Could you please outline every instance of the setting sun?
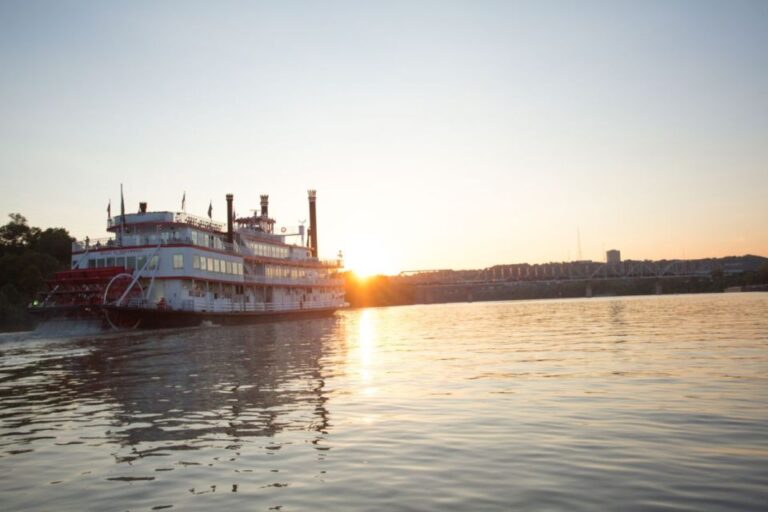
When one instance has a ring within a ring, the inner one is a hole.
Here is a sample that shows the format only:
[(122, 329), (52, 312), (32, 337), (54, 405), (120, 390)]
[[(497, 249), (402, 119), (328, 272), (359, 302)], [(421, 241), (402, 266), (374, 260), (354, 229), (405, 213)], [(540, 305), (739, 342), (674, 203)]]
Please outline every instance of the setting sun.
[(382, 274), (389, 275), (395, 274), (399, 272), (392, 257), (392, 253), (386, 250), (380, 243), (369, 240), (357, 240), (357, 245), (352, 246), (345, 251), (344, 255), (345, 263), (345, 267), (359, 277), (364, 278)]

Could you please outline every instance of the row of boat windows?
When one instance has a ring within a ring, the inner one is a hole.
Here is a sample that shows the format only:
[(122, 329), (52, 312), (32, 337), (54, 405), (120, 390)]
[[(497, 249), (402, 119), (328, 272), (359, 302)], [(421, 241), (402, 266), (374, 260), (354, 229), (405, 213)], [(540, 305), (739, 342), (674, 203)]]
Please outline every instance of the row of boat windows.
[[(169, 230), (157, 232), (150, 232), (135, 234), (123, 234), (121, 238), (122, 245), (126, 246), (145, 245), (153, 245), (159, 243), (165, 244), (174, 242), (183, 243), (191, 243), (194, 245), (211, 248), (219, 250), (225, 250), (225, 243), (222, 237), (196, 230), (183, 231)], [(111, 240), (106, 244), (110, 246), (113, 244)]]
[[(192, 229), (187, 237), (184, 232), (174, 231), (165, 231), (155, 234), (123, 235), (123, 245), (149, 245), (160, 242), (167, 243), (175, 241), (182, 242), (186, 241), (198, 246), (212, 248), (218, 250), (226, 250), (226, 246), (225, 242), (221, 237), (205, 232)], [(245, 243), (255, 255), (260, 256), (274, 258), (289, 258), (291, 248), (272, 244), (253, 241), (245, 241)]]
[(309, 273), (316, 275), (317, 271), (293, 267), (277, 265), (256, 265), (256, 273), (260, 275), (265, 275), (266, 277), (277, 278), (287, 278), (298, 279), (307, 277)]
[(287, 247), (252, 241), (245, 241), (246, 245), (252, 250), (255, 255), (260, 256), (274, 258), (288, 258), (289, 256), (290, 249)]
[[(245, 243), (255, 255), (260, 256), (274, 258), (288, 258), (290, 254), (290, 248), (282, 246), (254, 241), (246, 240)], [(191, 230), (190, 237), (193, 244), (200, 246), (223, 250), (225, 249), (225, 242), (219, 237), (208, 233)]]
[[(241, 285), (216, 282), (211, 282), (195, 279), (196, 280), (182, 282), (182, 288), (189, 297), (207, 297), (210, 292), (215, 299), (224, 298), (244, 298), (244, 302), (251, 302), (252, 297), (257, 302), (261, 302), (267, 300), (271, 301), (274, 292), (269, 288), (265, 295), (261, 290), (250, 290), (247, 294), (245, 288)], [(307, 287), (302, 287), (285, 290), (281, 293), (287, 294), (290, 299), (301, 300), (305, 300), (310, 299), (314, 296), (321, 299), (330, 297), (341, 298), (341, 292), (337, 291), (323, 291)]]
[[(242, 263), (215, 258), (196, 255), (192, 255), (192, 264), (194, 269), (202, 270), (212, 272), (236, 275), (243, 275), (243, 267)], [(183, 255), (174, 255), (178, 257)], [(182, 269), (183, 267), (183, 259), (182, 261)]]
[(187, 295), (191, 297), (206, 297), (210, 291), (214, 298), (232, 298), (243, 295), (244, 289), (242, 285), (236, 285), (195, 280), (191, 282), (185, 280), (182, 284), (182, 288), (187, 291)]
[[(147, 263), (147, 256), (121, 256), (117, 257), (95, 258), (88, 260), (88, 268), (118, 267), (122, 267), (130, 269), (142, 269)], [(159, 261), (159, 257), (156, 255), (151, 258), (147, 267), (147, 270), (153, 270), (157, 268)], [(174, 255), (174, 262), (175, 260), (175, 256), (182, 256), (180, 255)]]
[(207, 233), (194, 230), (191, 230), (190, 236), (191, 242), (195, 245), (212, 248), (220, 250), (224, 250), (225, 248), (224, 241), (220, 237)]
[[(194, 255), (192, 260), (194, 269), (234, 275), (242, 275), (243, 271), (243, 267), (241, 263)], [(121, 257), (92, 258), (88, 262), (88, 268), (121, 267), (129, 269), (143, 269), (147, 263), (148, 256), (123, 256)], [(173, 269), (184, 269), (184, 254), (174, 254), (172, 258)], [(150, 260), (146, 270), (154, 270), (158, 267), (159, 261), (159, 256), (155, 255)]]

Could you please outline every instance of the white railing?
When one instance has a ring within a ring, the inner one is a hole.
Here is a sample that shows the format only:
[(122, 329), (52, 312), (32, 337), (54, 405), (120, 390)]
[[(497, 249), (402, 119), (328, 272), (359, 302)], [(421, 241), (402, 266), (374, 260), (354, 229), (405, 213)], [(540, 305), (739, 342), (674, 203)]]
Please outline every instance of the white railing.
[[(344, 266), (340, 260), (319, 259), (314, 257), (305, 259), (279, 258), (264, 256), (258, 254), (245, 244), (231, 244), (222, 240), (217, 240), (213, 245), (196, 243), (190, 236), (182, 235), (179, 231), (165, 234), (153, 233), (129, 234), (118, 234), (117, 236), (94, 239), (85, 239), (72, 242), (72, 253), (78, 253), (90, 250), (98, 250), (129, 247), (185, 244), (198, 247), (217, 250), (239, 255), (293, 263), (300, 262), (309, 266), (338, 269)], [(257, 279), (261, 276), (252, 276)]]
[(185, 212), (176, 212), (174, 215), (174, 222), (179, 223), (186, 224), (208, 230), (217, 231), (224, 231), (224, 223), (219, 222), (193, 215), (188, 214)]
[(164, 236), (157, 234), (125, 234), (121, 236), (107, 238), (79, 240), (72, 243), (72, 252), (81, 252), (87, 250), (94, 250), (129, 247), (185, 244), (239, 254), (242, 246), (238, 247), (223, 241), (218, 242), (212, 246), (208, 244), (199, 244), (194, 242), (190, 236), (183, 236), (177, 233), (173, 236)]
[(123, 305), (130, 308), (177, 311), (224, 313), (282, 312), (295, 311), (306, 311), (347, 307), (348, 303), (338, 300), (312, 301), (296, 301), (285, 303), (267, 303), (229, 302), (210, 301), (202, 298), (182, 300), (178, 307), (171, 305), (160, 305), (141, 299), (135, 299), (124, 303)]
[(345, 283), (343, 279), (323, 278), (314, 278), (310, 277), (300, 278), (288, 278), (270, 277), (247, 274), (244, 276), (246, 282), (253, 283), (271, 285), (281, 285), (332, 286), (341, 286)]
[(86, 250), (90, 250), (115, 247), (116, 248), (120, 246), (116, 238), (112, 237), (104, 237), (106, 238), (90, 239), (88, 238), (84, 240), (72, 242), (72, 252), (82, 252)]
[(316, 259), (314, 260), (320, 263), (324, 266), (334, 268), (341, 268), (343, 267), (343, 263), (341, 260), (337, 259)]
[(272, 233), (268, 233), (263, 231), (259, 231), (254, 229), (244, 228), (240, 227), (238, 232), (242, 233), (248, 237), (262, 240), (274, 243), (275, 242), (283, 242), (285, 235)]

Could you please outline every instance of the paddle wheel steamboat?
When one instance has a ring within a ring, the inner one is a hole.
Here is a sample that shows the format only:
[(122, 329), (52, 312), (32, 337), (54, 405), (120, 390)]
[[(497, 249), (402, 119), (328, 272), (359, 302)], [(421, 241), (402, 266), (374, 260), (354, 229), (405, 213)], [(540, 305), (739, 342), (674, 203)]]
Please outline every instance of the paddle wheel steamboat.
[[(261, 210), (248, 217), (236, 217), (233, 210), (233, 194), (227, 194), (227, 224), (212, 220), (210, 206), (208, 219), (183, 212), (147, 211), (147, 203), (141, 203), (137, 214), (125, 214), (123, 206), (120, 215), (108, 218), (107, 229), (113, 236), (108, 239), (73, 241), (71, 269), (58, 273), (48, 283), (48, 291), (30, 310), (41, 318), (41, 325), (62, 326), (69, 322), (85, 322), (100, 329), (154, 328), (198, 325), (205, 321), (221, 324), (244, 323), (273, 319), (328, 315), (345, 306), (341, 252), (337, 260), (320, 260), (318, 256), (316, 193), (311, 189), (308, 194), (310, 223), (306, 244), (303, 224), (293, 233), (275, 233), (275, 220), (269, 216), (269, 197), (261, 195)], [(291, 243), (299, 237), (302, 243)]]

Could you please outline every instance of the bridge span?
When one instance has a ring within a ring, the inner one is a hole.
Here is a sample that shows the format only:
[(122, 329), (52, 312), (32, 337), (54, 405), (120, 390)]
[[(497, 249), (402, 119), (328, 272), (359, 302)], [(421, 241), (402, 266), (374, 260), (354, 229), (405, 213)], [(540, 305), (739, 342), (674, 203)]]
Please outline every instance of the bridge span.
[(399, 280), (414, 287), (427, 302), (464, 296), (468, 300), (485, 300), (479, 297), (523, 298), (527, 295), (535, 296), (580, 296), (666, 293), (694, 289), (706, 292), (718, 278), (756, 269), (765, 258), (745, 256), (743, 257), (715, 258), (692, 260), (627, 260), (615, 262), (578, 261), (538, 264), (519, 264), (499, 265), (477, 270), (449, 270), (441, 269), (400, 272)]

